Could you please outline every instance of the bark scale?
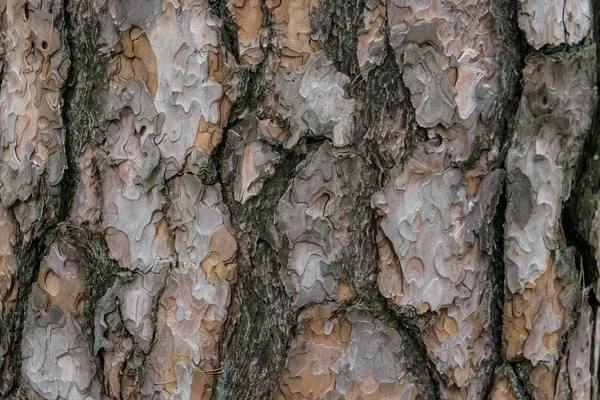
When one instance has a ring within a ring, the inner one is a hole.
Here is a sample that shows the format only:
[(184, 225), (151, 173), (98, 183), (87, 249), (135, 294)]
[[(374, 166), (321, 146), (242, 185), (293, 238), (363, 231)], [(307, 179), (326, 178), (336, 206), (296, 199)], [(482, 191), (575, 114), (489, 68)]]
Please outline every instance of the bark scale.
[(600, 366), (600, 139), (596, 109), (598, 5), (591, 1), (293, 0), (7, 0), (0, 4), (0, 397), (10, 399), (513, 399), (598, 398)]

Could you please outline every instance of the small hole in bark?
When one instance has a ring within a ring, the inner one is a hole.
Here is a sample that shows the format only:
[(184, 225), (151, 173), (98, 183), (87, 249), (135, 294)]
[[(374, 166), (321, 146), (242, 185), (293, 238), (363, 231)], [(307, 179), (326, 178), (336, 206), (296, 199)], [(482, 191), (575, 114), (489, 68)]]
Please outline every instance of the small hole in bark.
[(48, 47), (48, 43), (46, 41), (42, 41), (41, 45), (42, 49), (46, 50)]

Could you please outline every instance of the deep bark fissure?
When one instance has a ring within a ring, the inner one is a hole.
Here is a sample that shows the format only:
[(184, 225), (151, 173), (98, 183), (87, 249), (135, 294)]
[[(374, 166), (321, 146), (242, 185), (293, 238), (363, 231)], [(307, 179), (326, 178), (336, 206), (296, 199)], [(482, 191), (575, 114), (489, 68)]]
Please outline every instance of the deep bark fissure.
[(349, 76), (354, 78), (359, 71), (356, 50), (358, 39), (357, 33), (362, 22), (362, 13), (365, 8), (365, 0), (323, 0), (321, 7), (313, 15), (311, 26), (316, 31), (319, 38), (329, 59), (333, 61), (337, 70)]
[(79, 64), (78, 55), (70, 50), (78, 45), (72, 38), (71, 26), (79, 26), (74, 22), (69, 10), (70, 0), (63, 0), (63, 12), (65, 20), (65, 31), (64, 35), (63, 46), (70, 61), (66, 86), (62, 96), (65, 104), (61, 108), (61, 116), (63, 123), (63, 149), (65, 156), (66, 164), (61, 181), (59, 200), (58, 221), (66, 221), (69, 217), (71, 204), (74, 197), (79, 177), (79, 173), (76, 158), (79, 150), (75, 144), (75, 137), (78, 135), (72, 131), (70, 118), (75, 111), (71, 111), (72, 101), (76, 94), (77, 86), (76, 80), (79, 78), (77, 69)]
[(222, 42), (226, 49), (228, 51), (234, 56), (238, 64), (240, 63), (237, 31), (238, 33), (238, 26), (230, 12), (227, 5), (228, 0), (209, 0), (209, 3), (216, 16), (222, 21), (221, 34)]
[(100, 383), (102, 389), (101, 394), (104, 394), (104, 350), (100, 348), (98, 352), (94, 351), (95, 339), (95, 323), (96, 307), (98, 303), (107, 292), (114, 284), (119, 268), (116, 262), (106, 253), (107, 245), (102, 235), (90, 235), (86, 232), (87, 237), (81, 249), (81, 261), (86, 273), (85, 298), (84, 322), (82, 325), (82, 331), (89, 337), (89, 343), (90, 353), (93, 357), (96, 368), (96, 376)]
[(506, 195), (506, 182), (504, 179), (502, 187), (495, 210), (495, 214), (492, 220), (492, 229), (490, 234), (492, 243), (490, 269), (488, 272), (490, 284), (491, 297), (490, 302), (490, 320), (489, 331), (493, 348), (493, 355), (489, 365), (490, 369), (489, 380), (483, 398), (490, 398), (493, 387), (493, 370), (501, 367), (505, 362), (505, 351), (502, 340), (503, 320), (504, 315), (505, 287), (504, 248), (504, 226), (506, 219), (507, 198)]
[[(282, 278), (293, 246), (276, 224), (279, 202), (294, 185), (319, 148), (335, 141), (311, 131), (289, 150), (276, 140), (263, 140), (278, 157), (260, 192), (242, 204), (236, 198), (236, 171), (228, 171), (228, 158), (233, 150), (230, 138), (249, 112), (264, 120), (275, 120), (285, 133), (294, 128), (278, 113), (278, 95), (268, 97), (278, 74), (287, 73), (272, 67), (286, 50), (278, 41), (288, 40), (275, 27), (276, 12), (267, 0), (259, 0), (263, 16), (261, 44), (262, 60), (251, 66), (244, 60), (242, 40), (237, 37), (244, 25), (227, 0), (209, 0), (209, 7), (220, 20), (220, 49), (232, 54), (238, 65), (231, 68), (239, 80), (237, 97), (231, 106), (221, 140), (196, 176), (206, 185), (218, 185), (237, 243), (237, 281), (229, 281), (231, 303), (217, 339), (219, 361), (223, 369), (212, 391), (212, 399), (269, 399), (280, 387), (294, 338), (302, 334), (299, 316), (321, 303), (312, 302), (296, 308)], [(380, 257), (376, 235), (383, 219), (371, 203), (375, 194), (393, 183), (395, 166), (407, 163), (408, 156), (428, 141), (443, 141), (439, 134), (434, 138), (417, 124), (416, 112), (389, 39), (388, 7), (382, 20), (386, 55), (363, 77), (356, 50), (365, 22), (366, 0), (323, 0), (310, 16), (310, 39), (320, 47), (337, 71), (344, 74), (343, 97), (354, 101), (352, 143), (333, 150), (335, 161), (355, 157), (361, 165), (361, 184), (351, 195), (355, 202), (348, 224), (348, 242), (338, 259), (331, 263), (338, 283), (348, 283), (352, 297), (336, 302), (335, 316), (343, 316), (351, 310), (364, 311), (393, 329), (402, 337), (406, 368), (418, 383), (423, 399), (442, 399), (454, 379), (438, 362), (426, 337), (445, 308), (417, 315), (415, 307), (396, 305), (379, 290), (377, 282)], [(60, 24), (62, 48), (70, 62), (66, 86), (60, 91), (62, 124), (59, 143), (66, 166), (58, 186), (50, 186), (48, 171), (43, 172), (32, 199), (43, 204), (42, 214), (51, 216), (35, 222), (31, 229), (18, 225), (19, 201), (7, 209), (16, 226), (16, 280), (19, 284), (15, 309), (0, 316), (0, 343), (7, 354), (0, 382), (0, 396), (14, 397), (27, 395), (20, 383), (28, 378), (21, 370), (22, 345), (32, 290), (37, 283), (41, 263), (57, 239), (66, 238), (75, 244), (85, 273), (85, 309), (81, 330), (88, 340), (101, 395), (105, 395), (104, 347), (95, 352), (95, 317), (101, 300), (119, 279), (123, 282), (142, 271), (119, 274), (122, 268), (108, 249), (106, 238), (87, 223), (71, 224), (71, 211), (83, 173), (79, 165), (84, 146), (106, 146), (104, 108), (109, 60), (98, 48), (100, 13), (92, 0), (67, 0), (55, 3)], [(490, 12), (499, 41), (494, 46), (499, 93), (481, 131), (475, 135), (467, 158), (447, 164), (465, 174), (486, 150), (499, 149), (486, 172), (507, 171), (507, 155), (511, 147), (523, 89), (520, 83), (527, 59), (536, 54), (560, 58), (578, 52), (590, 43), (547, 45), (537, 50), (529, 44), (517, 20), (520, 0), (490, 0)], [(529, 379), (535, 364), (524, 356), (509, 360), (504, 332), (507, 289), (506, 240), (507, 211), (511, 200), (505, 178), (488, 220), (477, 234), (480, 250), (491, 258), (486, 282), (490, 290), (485, 331), (491, 342), (491, 357), (478, 367), (485, 369), (481, 398), (493, 398), (495, 378), (508, 377), (518, 398), (535, 398), (539, 391)], [(585, 234), (591, 229), (593, 204), (600, 189), (600, 160), (600, 108), (596, 108), (593, 127), (586, 137), (569, 197), (560, 210), (566, 236), (551, 256), (559, 259), (564, 249), (573, 247), (576, 256), (567, 269), (577, 272), (581, 263), (583, 291), (587, 288), (587, 302), (567, 312), (574, 323), (559, 337), (556, 352), (566, 360), (587, 303), (591, 308), (593, 325), (600, 304), (593, 293), (598, 274), (595, 246)], [(140, 397), (150, 353), (160, 350), (158, 317), (165, 288), (181, 258), (173, 248), (173, 262), (167, 268), (163, 284), (153, 295), (150, 317), (153, 329), (148, 351), (125, 325), (124, 308), (117, 294), (115, 302), (120, 322), (114, 330), (134, 343), (124, 356), (121, 372), (121, 398)], [(405, 114), (402, 152), (394, 153), (385, 146), (384, 119), (394, 119), (401, 108)], [(554, 376), (554, 392), (564, 383), (572, 394), (575, 386), (559, 358)], [(171, 180), (161, 190), (164, 201), (160, 210), (171, 227), (167, 211), (172, 207)], [(599, 0), (592, 1), (596, 42), (600, 37)], [(592, 328), (589, 361), (593, 366), (597, 332)], [(9, 66), (0, 51), (0, 86)], [(94, 164), (97, 183), (103, 179), (99, 166)], [(596, 381), (592, 380), (591, 397), (595, 399)], [(182, 167), (175, 178), (189, 173)], [(307, 66), (306, 54), (297, 57)], [(562, 12), (563, 19), (568, 17), (565, 3)]]
[[(520, 82), (525, 61), (527, 44), (523, 32), (518, 28), (517, 20), (518, 0), (494, 0), (490, 2), (493, 25), (503, 45), (499, 50), (499, 59), (505, 60), (501, 64), (501, 93), (499, 116), (488, 123), (487, 130), (492, 136), (494, 130), (502, 132), (500, 150), (494, 166), (502, 171), (506, 171), (506, 159), (512, 140), (522, 89)], [(510, 376), (516, 393), (523, 398), (528, 398), (524, 393), (524, 383), (521, 378), (514, 370), (513, 362), (506, 360), (506, 350), (503, 335), (505, 299), (505, 264), (504, 260), (506, 215), (508, 204), (507, 179), (503, 176), (502, 185), (491, 221), (491, 230), (487, 226), (483, 226), (480, 248), (487, 252), (491, 260), (488, 274), (491, 288), (490, 301), (490, 322), (488, 330), (491, 338), (493, 354), (489, 364), (489, 377), (484, 394), (484, 398), (491, 398), (494, 384), (494, 370), (498, 371), (503, 370), (505, 375)], [(471, 162), (477, 158), (472, 157)]]
[[(253, 224), (248, 228), (240, 228), (245, 218), (245, 213), (250, 214), (258, 209), (243, 210), (239, 207), (232, 206), (234, 201), (228, 190), (227, 185), (223, 184), (225, 201), (231, 210), (232, 222), (235, 228), (239, 246), (238, 267), (238, 276), (234, 291), (233, 305), (225, 328), (220, 352), (222, 365), (229, 365), (230, 374), (222, 377), (218, 385), (228, 391), (233, 399), (265, 398), (275, 390), (281, 370), (285, 363), (287, 351), (294, 334), (297, 313), (292, 311), (288, 297), (278, 278), (281, 267), (278, 255), (272, 248), (270, 243), (261, 234), (253, 235), (252, 230), (257, 229), (266, 232)], [(274, 365), (274, 370), (255, 363), (252, 376), (245, 375), (245, 366), (265, 352), (273, 351), (273, 341), (268, 339), (275, 337), (282, 343), (269, 362)], [(279, 329), (285, 330), (265, 335), (261, 334), (263, 329), (268, 331), (275, 328), (269, 319), (278, 319)], [(261, 385), (255, 385), (252, 377), (262, 376)], [(261, 212), (267, 218), (272, 214), (260, 207)], [(248, 394), (244, 388), (254, 387), (257, 389)], [(268, 181), (263, 189), (265, 193), (269, 192)], [(272, 195), (273, 199), (281, 197), (282, 192), (280, 196)], [(218, 398), (224, 394), (217, 391)], [(277, 181), (279, 176), (270, 178)], [(288, 185), (280, 185), (286, 189)]]
[[(70, 66), (66, 89), (63, 96), (64, 102), (62, 112), (65, 129), (64, 142), (66, 166), (61, 184), (59, 220), (65, 223), (70, 220), (72, 207), (81, 175), (78, 164), (78, 159), (87, 140), (99, 136), (102, 110), (101, 102), (103, 98), (102, 91), (107, 79), (104, 70), (106, 59), (102, 56), (97, 44), (98, 35), (97, 14), (92, 0), (64, 0), (65, 18), (65, 47), (73, 50), (69, 52)], [(100, 384), (101, 395), (104, 395), (104, 350), (95, 351), (95, 326), (94, 322), (97, 304), (114, 284), (118, 270), (118, 265), (107, 253), (107, 245), (102, 235), (94, 234), (85, 227), (74, 227), (82, 230), (84, 237), (78, 251), (85, 273), (85, 305), (82, 328), (82, 333), (87, 337), (91, 357), (96, 367), (95, 376)], [(68, 231), (74, 229), (67, 226)]]
[(39, 271), (38, 267), (47, 249), (47, 245), (43, 238), (37, 238), (26, 244), (23, 243), (23, 237), (18, 228), (18, 234), (15, 247), (19, 249), (17, 253), (17, 268), (15, 277), (20, 283), (15, 307), (6, 320), (4, 315), (0, 322), (0, 337), (2, 346), (6, 352), (5, 357), (9, 357), (9, 361), (4, 360), (4, 367), (8, 370), (2, 370), (2, 379), (0, 389), (0, 395), (15, 399), (20, 388), (22, 359), (21, 346), (23, 337), (22, 333), (29, 305), (29, 299), (32, 287), (38, 279)]
[(513, 361), (509, 361), (504, 364), (504, 373), (509, 376), (509, 378), (512, 382), (515, 393), (522, 400), (528, 400), (533, 398), (531, 392), (529, 385), (527, 381), (529, 370), (524, 373), (523, 372), (521, 367), (521, 363)]
[[(274, 214), (278, 202), (289, 186), (295, 175), (296, 166), (304, 160), (304, 155), (293, 152), (286, 153), (280, 166), (264, 185), (260, 196), (251, 199), (244, 205), (239, 204), (233, 197), (233, 185), (225, 174), (232, 172), (225, 169), (224, 160), (228, 142), (229, 127), (224, 130), (222, 140), (213, 155), (225, 205), (227, 206), (238, 243), (238, 276), (233, 293), (232, 303), (220, 346), (221, 364), (229, 372), (221, 375), (213, 398), (250, 399), (266, 398), (273, 393), (277, 386), (280, 373), (284, 366), (290, 343), (295, 334), (297, 313), (291, 309), (291, 303), (278, 276), (281, 266), (280, 256), (272, 247), (272, 239), (268, 229), (269, 220)], [(265, 356), (265, 351), (273, 356), (267, 361), (263, 359), (262, 364), (253, 361)], [(269, 335), (262, 335), (262, 329), (269, 330)], [(248, 365), (253, 365), (250, 372), (246, 372)], [(262, 385), (255, 385), (259, 380)]]

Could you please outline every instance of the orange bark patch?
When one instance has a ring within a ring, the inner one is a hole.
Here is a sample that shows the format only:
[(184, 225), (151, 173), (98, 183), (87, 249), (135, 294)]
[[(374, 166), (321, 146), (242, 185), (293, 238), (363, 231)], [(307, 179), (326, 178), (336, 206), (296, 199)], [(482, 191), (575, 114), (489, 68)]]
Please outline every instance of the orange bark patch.
[(114, 70), (115, 75), (121, 80), (126, 81), (131, 78), (143, 81), (146, 85), (153, 99), (157, 93), (158, 83), (157, 60), (146, 34), (139, 27), (132, 27), (130, 30), (122, 33), (120, 43), (122, 50), (115, 61)]
[(321, 49), (317, 42), (311, 39), (310, 15), (320, 4), (320, 0), (267, 0), (266, 5), (272, 12), (273, 29), (276, 37), (275, 41), (280, 59), (280, 68), (288, 71), (306, 64), (311, 54)]

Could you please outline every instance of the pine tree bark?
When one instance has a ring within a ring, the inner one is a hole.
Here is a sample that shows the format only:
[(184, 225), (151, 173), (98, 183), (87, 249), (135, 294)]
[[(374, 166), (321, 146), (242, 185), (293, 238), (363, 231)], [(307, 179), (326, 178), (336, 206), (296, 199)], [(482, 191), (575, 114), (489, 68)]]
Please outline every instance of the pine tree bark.
[(597, 111), (597, 46), (599, 3), (588, 0), (480, 0), (1, 0), (0, 13), (0, 399), (32, 399), (599, 399), (600, 359), (600, 115)]

